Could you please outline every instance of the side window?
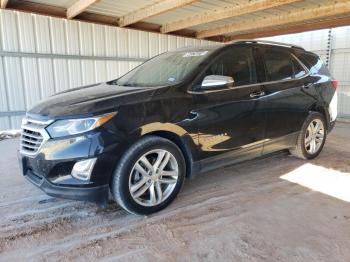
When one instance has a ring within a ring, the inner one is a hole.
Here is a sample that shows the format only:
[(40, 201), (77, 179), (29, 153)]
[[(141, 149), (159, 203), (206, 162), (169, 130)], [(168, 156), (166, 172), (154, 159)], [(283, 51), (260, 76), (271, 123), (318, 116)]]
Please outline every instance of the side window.
[(299, 53), (297, 54), (299, 59), (307, 66), (311, 74), (321, 74), (325, 75), (330, 76), (330, 73), (327, 67), (321, 59), (315, 54), (307, 52), (302, 52), (304, 53)]
[(305, 70), (295, 58), (288, 52), (280, 50), (270, 49), (268, 48), (263, 51), (263, 55), (265, 64), (267, 77), (267, 81), (272, 81), (287, 80), (301, 77), (306, 74)]
[(227, 51), (218, 58), (206, 71), (205, 76), (210, 75), (215, 75), (230, 76), (234, 79), (235, 86), (248, 85), (257, 83), (257, 80), (255, 64), (253, 56), (253, 51), (251, 47), (234, 47)]
[(298, 61), (296, 61), (294, 57), (292, 57), (293, 67), (294, 74), (293, 77), (295, 78), (299, 78), (305, 75), (306, 73), (305, 69), (304, 69)]

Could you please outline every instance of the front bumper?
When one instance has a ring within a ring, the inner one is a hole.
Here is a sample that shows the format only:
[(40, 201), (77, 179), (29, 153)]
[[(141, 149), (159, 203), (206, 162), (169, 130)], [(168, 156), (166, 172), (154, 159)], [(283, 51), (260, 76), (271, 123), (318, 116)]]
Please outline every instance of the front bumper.
[(89, 201), (97, 203), (102, 205), (106, 203), (108, 199), (109, 189), (108, 185), (97, 186), (89, 187), (80, 187), (68, 186), (56, 185), (50, 182), (46, 178), (35, 175), (32, 171), (28, 170), (24, 176), (33, 184), (39, 188), (43, 191), (48, 195), (54, 197), (69, 199), (74, 200)]
[[(92, 132), (83, 136), (69, 137), (71, 138), (49, 140), (45, 142), (36, 156), (29, 156), (20, 152), (18, 154), (19, 162), (23, 175), (33, 184), (50, 196), (75, 200), (91, 201), (101, 204), (107, 203), (109, 192), (109, 183), (119, 156), (117, 153), (120, 150), (118, 141), (113, 136), (103, 132)], [(75, 178), (71, 175), (72, 169), (75, 163), (82, 160), (90, 159), (91, 158), (97, 158), (89, 180), (85, 181)]]

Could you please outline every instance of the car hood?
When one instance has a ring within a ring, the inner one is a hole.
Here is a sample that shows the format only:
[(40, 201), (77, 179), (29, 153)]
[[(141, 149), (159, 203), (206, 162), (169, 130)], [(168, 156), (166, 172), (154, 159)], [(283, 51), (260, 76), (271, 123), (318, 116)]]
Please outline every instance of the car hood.
[(57, 94), (45, 99), (28, 111), (27, 115), (39, 115), (44, 118), (54, 118), (77, 115), (94, 115), (102, 113), (110, 112), (117, 109), (120, 105), (133, 103), (137, 103), (149, 100), (157, 89), (158, 88), (133, 87), (113, 85), (105, 83), (98, 84), (71, 89)]

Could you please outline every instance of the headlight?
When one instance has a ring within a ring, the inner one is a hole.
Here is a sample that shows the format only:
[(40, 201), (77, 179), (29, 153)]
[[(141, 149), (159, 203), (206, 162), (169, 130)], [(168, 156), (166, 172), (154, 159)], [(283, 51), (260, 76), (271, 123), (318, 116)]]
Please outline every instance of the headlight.
[(91, 117), (89, 118), (75, 119), (59, 120), (50, 125), (46, 128), (51, 137), (55, 138), (60, 137), (66, 136), (73, 135), (86, 132), (94, 129), (102, 125), (111, 119), (117, 113), (109, 113), (111, 114), (100, 115), (102, 116)]

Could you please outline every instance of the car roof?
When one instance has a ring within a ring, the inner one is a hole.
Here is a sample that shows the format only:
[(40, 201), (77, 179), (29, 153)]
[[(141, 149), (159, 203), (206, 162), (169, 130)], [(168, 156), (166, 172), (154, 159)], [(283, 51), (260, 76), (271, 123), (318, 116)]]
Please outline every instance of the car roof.
[(231, 42), (227, 44), (223, 44), (221, 43), (212, 45), (200, 46), (194, 46), (178, 48), (179, 49), (174, 50), (174, 52), (183, 51), (189, 52), (200, 51), (204, 51), (208, 50), (212, 51), (227, 47), (228, 46), (238, 45), (247, 44), (255, 44), (275, 47), (275, 46), (293, 49), (298, 49), (304, 51), (306, 50), (302, 47), (297, 45), (279, 42), (270, 41), (262, 40), (247, 40), (241, 39), (243, 40), (238, 40)]

